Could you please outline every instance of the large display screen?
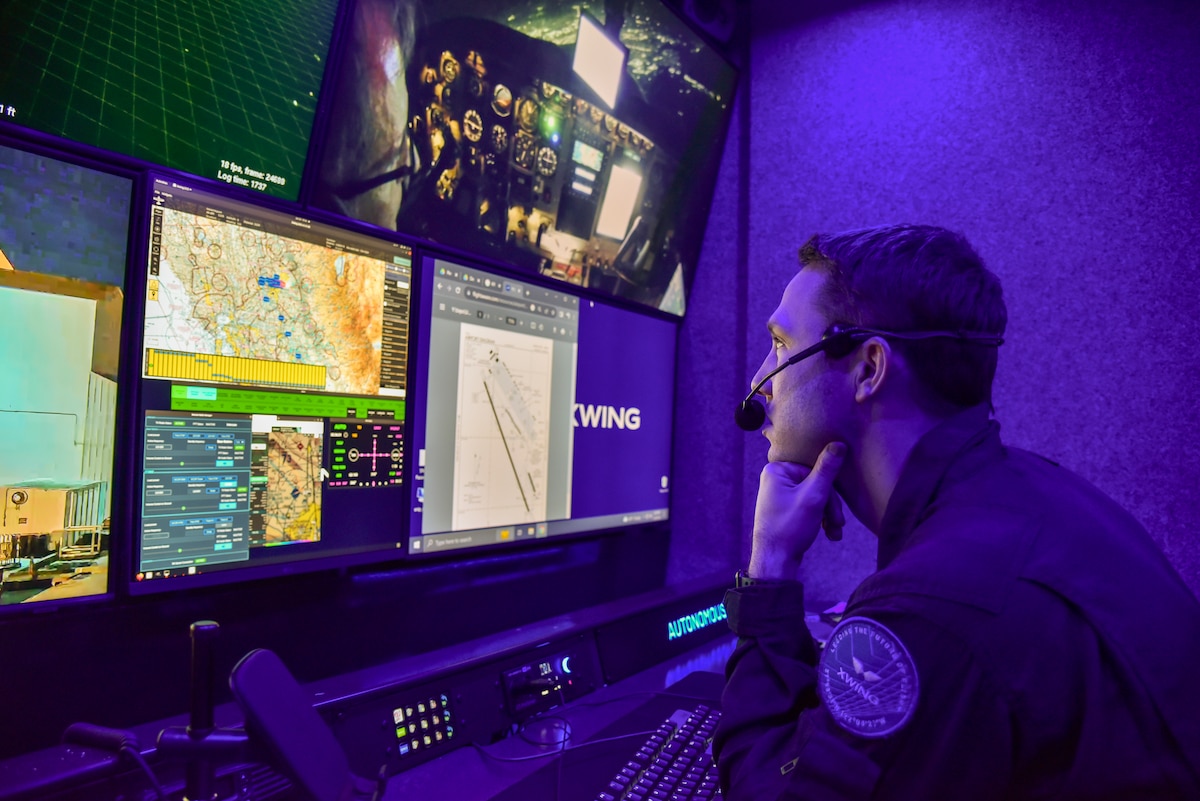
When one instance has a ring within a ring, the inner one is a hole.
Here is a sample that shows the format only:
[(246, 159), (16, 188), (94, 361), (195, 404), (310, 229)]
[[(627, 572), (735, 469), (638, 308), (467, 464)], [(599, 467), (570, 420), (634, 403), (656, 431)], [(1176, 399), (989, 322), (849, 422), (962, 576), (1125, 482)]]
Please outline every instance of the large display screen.
[(132, 0), (24, 0), (0, 3), (0, 118), (70, 139), (283, 198), (297, 199), (337, 7), (337, 0), (203, 0), (149, 3)]
[(313, 205), (509, 264), (521, 270), (597, 290), (682, 315), (700, 247), (736, 82), (736, 71), (659, 0), (566, 3), (537, 0), (360, 0), (347, 29), (323, 152), (313, 185)]
[(47, 601), (106, 593), (109, 568), (109, 539), (114, 491), (114, 453), (121, 329), (124, 310), (126, 253), (130, 221), (132, 180), (41, 155), (0, 145), (0, 341), (4, 342), (0, 366), (0, 605)]
[(422, 262), (421, 345), (415, 367), (428, 392), (412, 401), (414, 462), (410, 556), (509, 544), (584, 532), (621, 529), (668, 519), (676, 325), (672, 322), (474, 267), (427, 256)]
[(404, 555), (405, 534), (403, 465), (412, 251), (407, 246), (318, 221), (232, 199), (210, 187), (153, 175), (147, 250), (142, 372), (140, 517), (134, 556), (134, 591), (204, 584)]

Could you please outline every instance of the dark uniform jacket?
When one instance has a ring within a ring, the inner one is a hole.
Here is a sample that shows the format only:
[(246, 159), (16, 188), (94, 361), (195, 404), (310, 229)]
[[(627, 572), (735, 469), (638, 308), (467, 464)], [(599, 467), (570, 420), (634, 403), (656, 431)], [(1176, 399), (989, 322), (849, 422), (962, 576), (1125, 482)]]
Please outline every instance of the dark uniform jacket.
[(722, 719), (713, 742), (723, 788), (728, 799), (972, 799), (1111, 799), (1117, 801), (1200, 799), (1200, 605), (1138, 522), (1095, 487), (1046, 459), (1001, 444), (996, 423), (979, 407), (956, 416), (922, 438), (908, 457), (881, 525), (877, 570), (850, 597), (844, 619), (819, 651), (803, 622), (803, 586), (793, 582), (771, 582), (728, 591), (725, 601), (730, 625), (741, 638), (727, 666)]

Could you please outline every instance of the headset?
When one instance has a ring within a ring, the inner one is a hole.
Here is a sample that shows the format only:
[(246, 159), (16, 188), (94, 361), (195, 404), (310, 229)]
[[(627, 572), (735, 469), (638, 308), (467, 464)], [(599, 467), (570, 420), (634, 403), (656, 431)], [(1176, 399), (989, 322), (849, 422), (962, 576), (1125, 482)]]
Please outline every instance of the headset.
[(831, 358), (841, 358), (848, 355), (862, 342), (872, 337), (881, 337), (887, 339), (918, 340), (945, 338), (982, 346), (999, 347), (1005, 341), (999, 335), (976, 332), (958, 331), (924, 331), (898, 332), (862, 327), (845, 327), (836, 324), (824, 332), (819, 342), (790, 357), (756, 384), (735, 411), (735, 419), (739, 427), (746, 431), (757, 431), (765, 421), (765, 408), (755, 396), (766, 382), (786, 368), (823, 351)]

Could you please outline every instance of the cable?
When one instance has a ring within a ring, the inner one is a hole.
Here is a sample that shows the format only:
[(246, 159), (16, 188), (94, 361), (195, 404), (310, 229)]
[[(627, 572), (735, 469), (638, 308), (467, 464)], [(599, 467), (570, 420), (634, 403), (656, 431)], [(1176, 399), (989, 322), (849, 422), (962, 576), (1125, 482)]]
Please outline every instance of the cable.
[(535, 760), (588, 748), (592, 746), (609, 742), (626, 739), (632, 737), (647, 737), (657, 730), (647, 730), (594, 740), (569, 747), (563, 747), (537, 754), (520, 757), (502, 757), (488, 753), (478, 742), (471, 745), (487, 758), (499, 762), (521, 762)]
[(669, 697), (680, 698), (706, 704), (719, 704), (719, 700), (710, 698), (660, 690), (648, 690), (634, 692), (602, 700), (578, 702), (572, 702), (568, 711), (583, 707), (600, 706), (611, 704), (640, 696)]
[(563, 745), (571, 738), (571, 727), (569, 721), (559, 716), (546, 716), (548, 717), (537, 718), (537, 722), (554, 721), (559, 721), (562, 725), (559, 727), (552, 727), (558, 729), (563, 735), (561, 739), (547, 743), (533, 740), (526, 736), (526, 730), (528, 727), (528, 722), (520, 727), (516, 732), (519, 737), (526, 742), (532, 745), (538, 746), (545, 745)]
[(121, 746), (120, 753), (124, 754), (135, 762), (145, 775), (151, 784), (159, 801), (165, 801), (165, 793), (163, 788), (155, 775), (140, 753), (135, 749), (128, 745)]
[(165, 801), (165, 793), (157, 778), (142, 756), (136, 736), (132, 732), (81, 722), (70, 724), (63, 734), (63, 742), (98, 748), (114, 754), (120, 759), (122, 755), (132, 760), (147, 777), (154, 790), (159, 801)]

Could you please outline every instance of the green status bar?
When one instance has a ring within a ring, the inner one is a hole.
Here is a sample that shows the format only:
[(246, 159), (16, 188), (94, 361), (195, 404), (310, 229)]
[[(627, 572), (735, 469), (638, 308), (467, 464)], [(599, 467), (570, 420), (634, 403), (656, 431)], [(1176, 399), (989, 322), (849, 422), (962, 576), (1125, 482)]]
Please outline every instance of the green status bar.
[(173, 384), (171, 392), (171, 410), (176, 411), (197, 411), (330, 418), (386, 418), (403, 421), (405, 417), (405, 400), (382, 397), (359, 397), (273, 392), (233, 388)]

